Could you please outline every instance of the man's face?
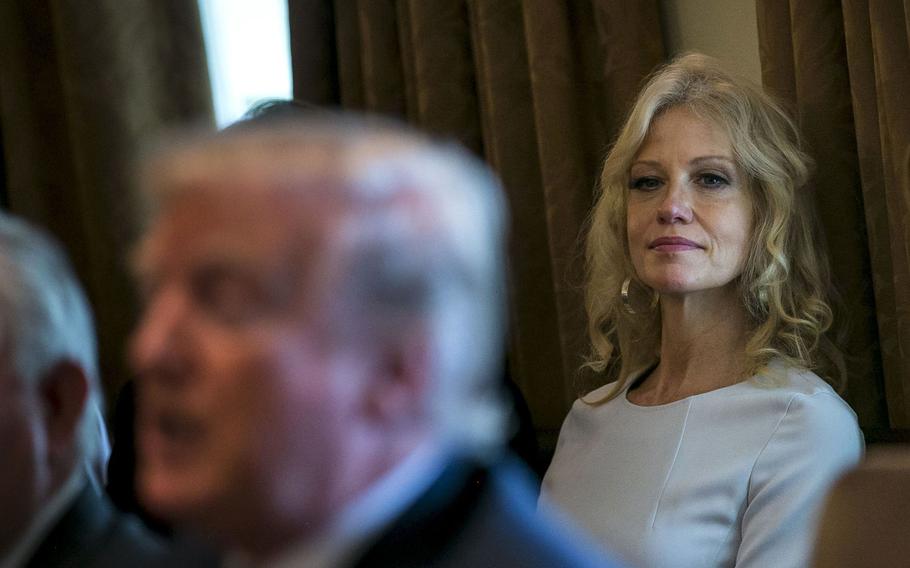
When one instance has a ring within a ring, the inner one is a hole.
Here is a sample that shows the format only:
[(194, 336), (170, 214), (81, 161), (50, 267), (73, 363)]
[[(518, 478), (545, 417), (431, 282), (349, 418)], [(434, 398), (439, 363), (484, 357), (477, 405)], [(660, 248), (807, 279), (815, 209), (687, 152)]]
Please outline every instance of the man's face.
[(138, 448), (140, 453), (138, 483), (140, 497), (155, 514), (229, 539), (268, 520), (318, 523), (330, 501), (332, 478), (344, 456), (361, 373), (358, 358), (330, 345), (317, 318), (327, 300), (315, 260), (330, 217), (306, 209), (299, 196), (246, 188), (200, 189), (170, 200), (145, 241), (138, 258), (139, 277), (146, 293), (146, 311), (133, 341), (132, 361), (139, 376)]
[(5, 362), (0, 362), (0, 404), (0, 446), (3, 450), (3, 466), (0, 471), (0, 557), (9, 550), (34, 518), (49, 489), (49, 472), (40, 458), (47, 450), (47, 439), (43, 419), (43, 410), (36, 390), (25, 385), (15, 374), (8, 371)]

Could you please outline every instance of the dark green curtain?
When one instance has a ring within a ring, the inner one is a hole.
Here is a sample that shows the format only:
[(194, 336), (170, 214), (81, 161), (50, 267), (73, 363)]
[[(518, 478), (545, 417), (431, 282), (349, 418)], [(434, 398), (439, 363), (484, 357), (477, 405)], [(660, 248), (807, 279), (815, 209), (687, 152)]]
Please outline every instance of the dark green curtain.
[(5, 207), (49, 229), (62, 241), (87, 289), (96, 314), (102, 377), (109, 394), (126, 379), (122, 354), (136, 314), (131, 284), (125, 269), (130, 246), (139, 224), (137, 200), (130, 183), (130, 168), (138, 149), (164, 125), (190, 121), (212, 122), (208, 76), (196, 3), (176, 0), (99, 0), (89, 3), (72, 0), (6, 0), (0, 4), (0, 128), (2, 132), (2, 179)]
[(817, 163), (815, 194), (827, 236), (836, 282), (844, 296), (844, 309), (837, 315), (849, 324), (848, 400), (856, 410), (869, 441), (910, 441), (910, 228), (910, 44), (910, 0), (758, 0), (757, 5), (762, 72), (765, 85), (791, 103)]
[(295, 96), (306, 101), (398, 116), (430, 132), (455, 138), (485, 158), (502, 177), (510, 199), (513, 227), (511, 247), (511, 338), (509, 357), (511, 373), (528, 401), (544, 452), (552, 448), (564, 415), (578, 394), (592, 384), (579, 371), (588, 344), (582, 298), (582, 226), (592, 204), (596, 180), (605, 151), (646, 75), (665, 58), (657, 0), (618, 3), (610, 0), (433, 0), (289, 0), (289, 7)]

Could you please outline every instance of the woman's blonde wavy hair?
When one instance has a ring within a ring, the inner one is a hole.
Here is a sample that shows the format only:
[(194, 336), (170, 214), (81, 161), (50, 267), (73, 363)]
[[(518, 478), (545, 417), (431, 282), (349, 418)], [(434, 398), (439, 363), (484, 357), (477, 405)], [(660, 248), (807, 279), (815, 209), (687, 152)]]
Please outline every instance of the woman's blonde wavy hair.
[[(827, 334), (832, 323), (830, 272), (819, 223), (806, 186), (813, 161), (801, 148), (798, 129), (779, 104), (750, 81), (723, 71), (714, 59), (700, 54), (685, 54), (658, 70), (643, 88), (604, 163), (597, 202), (591, 215), (586, 246), (587, 273), (586, 306), (592, 354), (586, 366), (616, 382), (613, 390), (592, 405), (606, 402), (619, 394), (636, 371), (656, 363), (659, 353), (661, 325), (659, 309), (648, 309), (648, 296), (653, 293), (638, 279), (633, 268), (627, 242), (627, 195), (629, 169), (655, 118), (671, 108), (684, 107), (722, 129), (729, 138), (737, 165), (746, 173), (753, 206), (754, 233), (739, 283), (742, 301), (753, 325), (744, 358), (750, 374), (758, 373), (774, 358), (790, 365), (814, 371), (840, 391), (845, 384), (843, 356)], [(625, 278), (631, 277), (636, 316), (624, 311), (619, 292)]]

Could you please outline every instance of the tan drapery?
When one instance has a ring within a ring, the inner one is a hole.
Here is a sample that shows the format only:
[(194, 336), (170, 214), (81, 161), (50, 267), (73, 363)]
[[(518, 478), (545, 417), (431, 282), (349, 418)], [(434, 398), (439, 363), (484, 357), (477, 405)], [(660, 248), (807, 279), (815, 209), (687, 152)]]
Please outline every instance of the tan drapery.
[(123, 348), (137, 312), (124, 262), (137, 227), (136, 202), (130, 189), (129, 172), (136, 150), (163, 125), (185, 120), (212, 121), (208, 76), (196, 3), (176, 0), (99, 0), (88, 4), (75, 0), (8, 0), (0, 3), (0, 125), (3, 141), (4, 184), (8, 209), (48, 228), (64, 243), (87, 290), (95, 310), (102, 374), (109, 393), (124, 381)]
[(817, 161), (816, 195), (828, 239), (836, 281), (844, 297), (845, 313), (850, 325), (849, 346), (850, 350), (848, 399), (857, 412), (869, 440), (906, 439), (910, 421), (910, 237), (910, 69), (910, 0), (758, 0), (757, 8), (763, 80), (767, 86), (793, 104), (810, 148)]
[(590, 208), (598, 171), (608, 144), (622, 120), (645, 75), (665, 58), (657, 0), (631, 3), (606, 0), (433, 0), (289, 0), (295, 97), (313, 102), (396, 115), (428, 131), (454, 137), (484, 157), (503, 178), (510, 199), (513, 227), (511, 247), (511, 321), (510, 369), (527, 399), (544, 449), (551, 449), (565, 413), (586, 383), (579, 371), (587, 346), (582, 298), (581, 228)]

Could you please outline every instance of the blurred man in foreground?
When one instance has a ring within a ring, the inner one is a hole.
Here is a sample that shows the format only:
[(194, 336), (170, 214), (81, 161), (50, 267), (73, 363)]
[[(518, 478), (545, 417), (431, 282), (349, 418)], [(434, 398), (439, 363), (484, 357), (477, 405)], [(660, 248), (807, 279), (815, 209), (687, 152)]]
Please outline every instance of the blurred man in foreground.
[(146, 313), (133, 341), (133, 362), (139, 374), (139, 493), (151, 511), (212, 540), (235, 565), (313, 566), (593, 566), (560, 532), (534, 515), (534, 498), (518, 471), (490, 464), (502, 440), (502, 415), (494, 385), (503, 342), (503, 242), (506, 215), (497, 183), (481, 164), (457, 148), (439, 146), (399, 129), (323, 119), (255, 126), (194, 139), (162, 151), (147, 162), (141, 179), (157, 207), (154, 223), (138, 251), (137, 272), (146, 294)]
[(26, 223), (7, 214), (0, 214), (0, 413), (0, 451), (3, 455), (0, 470), (0, 568), (25, 567), (53, 568), (60, 566), (96, 567), (121, 565), (127, 558), (133, 567), (161, 556), (161, 545), (134, 520), (117, 513), (101, 493), (100, 480), (107, 448), (100, 417), (95, 338), (90, 308), (61, 250), (49, 238)]

